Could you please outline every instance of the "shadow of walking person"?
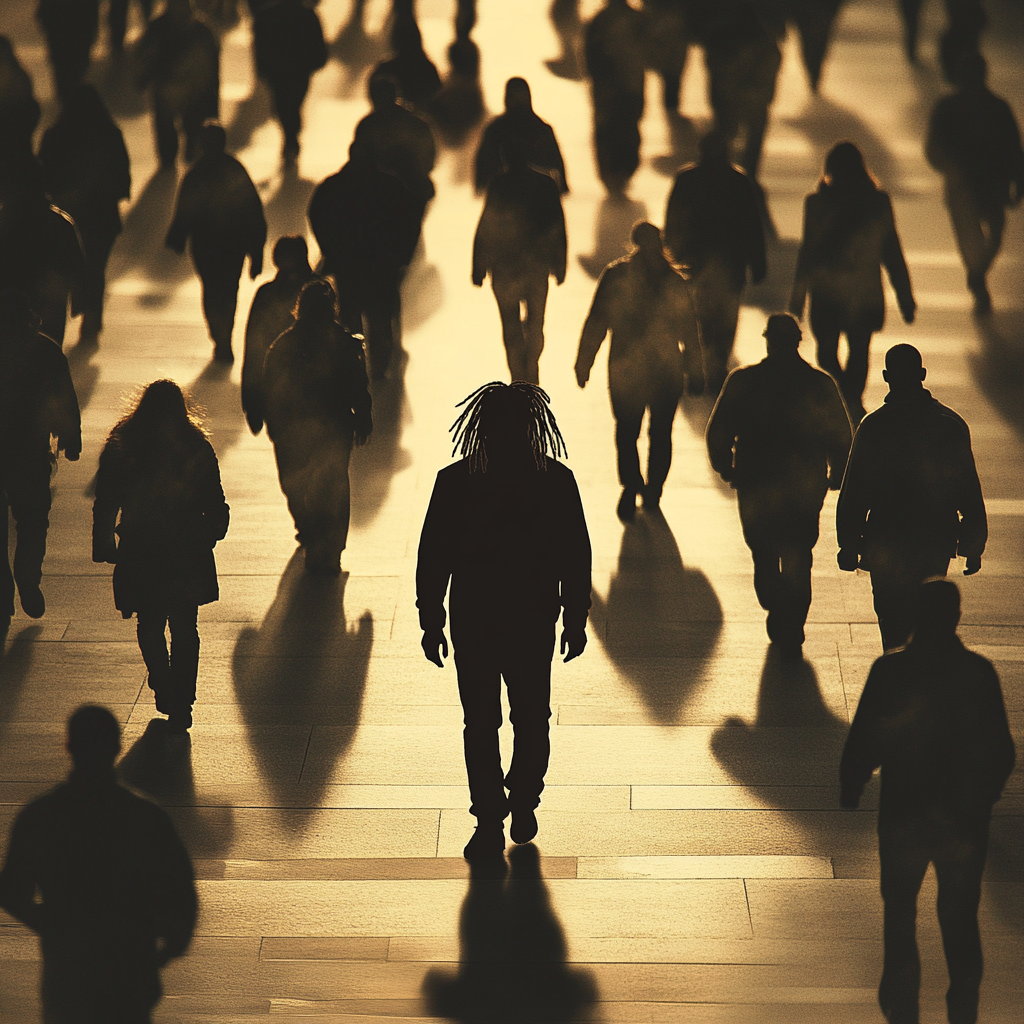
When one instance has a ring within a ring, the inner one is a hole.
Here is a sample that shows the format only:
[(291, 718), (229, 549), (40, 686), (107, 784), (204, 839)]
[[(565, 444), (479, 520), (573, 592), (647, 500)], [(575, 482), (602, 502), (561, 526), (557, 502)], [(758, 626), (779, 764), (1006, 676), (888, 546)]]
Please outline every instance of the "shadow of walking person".
[(122, 757), (117, 767), (118, 776), (123, 783), (148, 795), (168, 811), (191, 857), (195, 859), (223, 857), (230, 851), (234, 836), (233, 810), (227, 802), (216, 805), (206, 804), (196, 791), (192, 762), (192, 736), (188, 734), (170, 737), (167, 732), (167, 719), (151, 719), (143, 733)]
[[(348, 573), (332, 577), (305, 573), (301, 551), (294, 553), (281, 578), (275, 599), (259, 628), (248, 627), (240, 631), (233, 654), (233, 679), (235, 692), (250, 738), (258, 770), (280, 799), (291, 797), (296, 781), (302, 781), (304, 795), (297, 813), (307, 818), (315, 814), (334, 767), (350, 746), (359, 723), (374, 632), (373, 615), (367, 610), (350, 629), (343, 610)], [(290, 740), (283, 725), (318, 726), (315, 767), (304, 764), (301, 780), (282, 771)]]
[(67, 350), (66, 354), (79, 405), (80, 410), (84, 410), (91, 398), (99, 378), (100, 366), (92, 361), (98, 350), (97, 346), (79, 341), (75, 346)]
[(582, 254), (577, 257), (580, 266), (592, 279), (597, 280), (608, 264), (626, 255), (629, 247), (630, 237), (634, 224), (647, 219), (647, 207), (644, 202), (627, 198), (606, 196), (600, 204), (594, 239), (594, 251), (589, 254)]
[(533, 843), (513, 847), (508, 854), (510, 869), (507, 879), (505, 861), (497, 858), (472, 862), (469, 886), (460, 915), (460, 962), (457, 974), (433, 969), (426, 975), (423, 986), (429, 1014), (465, 1024), (567, 1024), (595, 1019), (596, 985), (590, 972), (568, 967), (565, 935), (553, 909), (541, 871), (539, 853)]
[(605, 598), (593, 594), (594, 615), (607, 621), (603, 642), (606, 652), (631, 685), (636, 688), (654, 722), (665, 726), (677, 722), (685, 705), (697, 687), (703, 685), (705, 673), (722, 629), (722, 609), (711, 583), (702, 571), (684, 567), (673, 533), (662, 513), (642, 512), (623, 531), (617, 569)]
[(286, 163), (282, 170), (280, 185), (270, 200), (265, 204), (264, 211), (268, 227), (268, 238), (275, 240), (285, 235), (305, 235), (307, 230), (307, 211), (310, 199), (317, 186), (318, 182), (301, 177), (296, 163)]
[(237, 443), (242, 433), (244, 421), (241, 406), (241, 393), (240, 384), (231, 378), (231, 367), (217, 361), (211, 361), (196, 378), (182, 388), (203, 412), (206, 427), (219, 457), (223, 458), (224, 454)]
[(980, 341), (980, 353), (968, 353), (968, 360), (974, 377), (980, 388), (1002, 419), (1020, 434), (1024, 434), (1024, 318), (1019, 311), (998, 311), (976, 322), (975, 329)]

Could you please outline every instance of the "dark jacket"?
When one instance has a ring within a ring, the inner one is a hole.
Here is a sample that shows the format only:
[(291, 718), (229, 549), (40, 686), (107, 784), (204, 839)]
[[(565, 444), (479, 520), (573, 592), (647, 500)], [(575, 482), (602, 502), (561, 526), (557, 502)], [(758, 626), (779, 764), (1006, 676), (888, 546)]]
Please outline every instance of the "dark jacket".
[(584, 35), (584, 57), (587, 76), (590, 81), (596, 119), (631, 116), (639, 119), (643, 112), (645, 71), (643, 45), (643, 19), (640, 12), (631, 8), (625, 0), (606, 0), (605, 6), (587, 24)]
[(857, 431), (838, 502), (836, 525), (840, 548), (861, 553), (861, 567), (870, 570), (873, 549), (894, 547), (903, 550), (932, 552), (940, 556), (981, 557), (987, 540), (987, 519), (982, 491), (974, 460), (968, 426), (960, 416), (933, 398), (923, 387), (905, 397), (886, 396), (885, 405), (866, 416)]
[(715, 471), (741, 491), (768, 489), (799, 502), (820, 505), (830, 484), (838, 488), (851, 445), (851, 424), (834, 378), (808, 364), (794, 352), (791, 358), (774, 354), (756, 364), (733, 371), (728, 378), (707, 426), (707, 444), (710, 460)]
[(844, 748), (840, 769), (842, 805), (854, 808), (874, 770), (881, 767), (880, 827), (910, 818), (950, 825), (986, 820), (1015, 764), (1015, 749), (1008, 726), (998, 675), (989, 660), (966, 649), (955, 635), (937, 641), (914, 640), (906, 649), (878, 658), (871, 669)]
[(201, 118), (216, 119), (219, 115), (219, 64), (220, 50), (217, 38), (210, 28), (198, 18), (192, 18), (186, 25), (180, 25), (166, 13), (150, 22), (138, 43), (135, 54), (137, 88), (144, 89), (151, 86), (159, 106), (176, 115), (192, 113)]
[(801, 317), (808, 291), (810, 295), (810, 317), (812, 329), (860, 329), (872, 332), (881, 330), (886, 313), (880, 267), (885, 266), (902, 311), (913, 310), (914, 304), (909, 274), (896, 228), (891, 201), (887, 193), (874, 188), (851, 192), (823, 183), (805, 201), (803, 234), (790, 303), (790, 311)]
[(485, 129), (476, 153), (474, 174), (476, 191), (481, 193), (486, 190), (490, 182), (505, 169), (503, 154), (520, 153), (527, 164), (554, 177), (562, 193), (568, 193), (564, 162), (552, 127), (529, 108), (525, 107), (511, 109), (494, 118)]
[(456, 645), (461, 631), (471, 640), (484, 630), (550, 627), (562, 610), (566, 630), (584, 629), (591, 601), (591, 547), (579, 492), (572, 472), (561, 463), (547, 458), (546, 468), (511, 478), (491, 472), (470, 472), (467, 458), (439, 471), (420, 537), (416, 580), (420, 625), (425, 631), (445, 625), (444, 599), (451, 580), (449, 603)]
[(432, 130), (426, 122), (397, 103), (371, 111), (356, 126), (354, 141), (366, 145), (371, 160), (380, 170), (394, 175), (424, 204), (435, 195), (435, 188), (430, 176), (436, 162), (436, 146)]
[(256, 11), (253, 18), (253, 43), (256, 68), (258, 75), (273, 86), (299, 81), (307, 81), (313, 72), (326, 66), (328, 54), (320, 19), (316, 11), (299, 0), (288, 0), (264, 7)]
[(188, 437), (149, 444), (139, 456), (130, 450), (117, 430), (106, 443), (100, 458), (93, 512), (93, 561), (114, 561), (113, 583), (115, 606), (126, 619), (139, 610), (160, 611), (209, 603), (218, 600), (219, 592), (213, 548), (227, 533), (230, 509), (224, 499), (217, 459), (211, 444), (197, 432)]
[(51, 435), (57, 438), (57, 447), (73, 457), (79, 455), (82, 446), (80, 409), (66, 356), (55, 342), (42, 334), (16, 334), (12, 332), (0, 339), (0, 473), (15, 472), (51, 458)]
[(558, 185), (547, 175), (527, 167), (519, 167), (505, 172), (492, 180), (488, 188), (486, 201), (474, 239), (473, 256), (473, 278), (480, 281), (488, 273), (514, 277), (524, 274), (550, 274), (560, 281), (565, 277), (567, 244), (565, 224)]
[(76, 1019), (140, 1019), (160, 998), (159, 966), (186, 951), (195, 925), (197, 901), (191, 861), (165, 811), (117, 784), (113, 774), (99, 779), (74, 772), (67, 782), (22, 808), (14, 824), (0, 883), (0, 906), (40, 935), (43, 960), (43, 1002), (49, 1008), (74, 1012)]
[(756, 188), (744, 172), (730, 165), (697, 164), (684, 168), (677, 174), (665, 213), (665, 243), (677, 263), (689, 268), (696, 276), (714, 259), (725, 263), (735, 288), (742, 288), (746, 280), (748, 267), (755, 284), (766, 276), (765, 241)]

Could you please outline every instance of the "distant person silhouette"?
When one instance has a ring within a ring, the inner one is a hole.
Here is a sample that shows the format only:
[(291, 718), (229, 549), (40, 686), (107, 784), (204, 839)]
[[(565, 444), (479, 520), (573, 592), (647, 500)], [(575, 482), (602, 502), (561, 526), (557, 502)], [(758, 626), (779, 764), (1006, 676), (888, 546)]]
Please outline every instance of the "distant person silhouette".
[(397, 90), (394, 82), (389, 78), (376, 77), (370, 79), (369, 92), (373, 108), (357, 125), (353, 140), (367, 148), (370, 158), (378, 169), (394, 175), (412, 192), (424, 207), (435, 194), (435, 188), (431, 178), (436, 159), (436, 146), (432, 130), (427, 123), (397, 102)]
[(395, 3), (391, 35), (391, 47), (393, 56), (377, 65), (371, 76), (389, 78), (395, 82), (399, 96), (414, 109), (424, 110), (440, 91), (442, 84), (436, 67), (424, 51), (421, 33), (412, 11), (412, 5)]
[(350, 145), (348, 162), (335, 174), (324, 180), (312, 194), (308, 212), (309, 222), (323, 255), (323, 271), (335, 278), (342, 322), (347, 331), (366, 335), (371, 374), (375, 380), (386, 377), (394, 349), (394, 323), (400, 316), (400, 286), (406, 267), (411, 263), (420, 236), (423, 202), (406, 187), (399, 178), (376, 167), (368, 146), (357, 140)]
[(308, 91), (311, 75), (327, 64), (328, 54), (319, 15), (305, 0), (277, 0), (254, 9), (252, 26), (255, 63), (258, 75), (267, 83), (273, 97), (275, 112), (284, 133), (283, 157), (286, 162), (295, 162), (300, 149), (299, 138), (302, 127), (301, 109)]
[(594, 121), (594, 143), (599, 176), (611, 197), (624, 197), (629, 182), (639, 165), (641, 140), (639, 124), (644, 111), (644, 81), (643, 20), (640, 12), (632, 8), (626, 0), (605, 0), (605, 4), (585, 27), (584, 50), (587, 77), (590, 82)]
[(267, 227), (259, 194), (243, 165), (224, 150), (227, 135), (221, 126), (210, 124), (202, 128), (200, 157), (182, 180), (178, 193), (174, 217), (166, 235), (166, 245), (180, 254), (184, 253), (187, 241), (193, 263), (202, 282), (204, 314), (215, 349), (215, 360), (233, 362), (232, 337), (239, 283), (245, 259), (248, 255), (250, 279), (255, 280), (262, 271)]
[(550, 275), (561, 285), (564, 281), (566, 270), (567, 238), (559, 188), (553, 178), (529, 166), (524, 151), (513, 149), (505, 153), (506, 170), (490, 180), (484, 208), (474, 238), (472, 262), (472, 282), (479, 288), (489, 273), (500, 316), (511, 381), (539, 382), (539, 360), (544, 348), (544, 321)]
[(480, 53), (477, 44), (467, 37), (455, 40), (448, 48), (449, 72), (440, 90), (427, 105), (428, 112), (447, 144), (452, 147), (459, 147), (465, 142), (470, 133), (482, 120), (486, 112), (480, 81)]
[(955, 632), (960, 618), (960, 592), (952, 582), (937, 579), (921, 586), (914, 636), (906, 649), (877, 659), (871, 669), (843, 750), (840, 773), (842, 807), (857, 809), (863, 789), (876, 769), (882, 768), (878, 828), (884, 920), (884, 966), (877, 998), (889, 1024), (917, 1024), (921, 968), (916, 939), (917, 898), (929, 864), (933, 864), (938, 883), (937, 910), (950, 982), (946, 997), (949, 1024), (973, 1024), (977, 1021), (983, 965), (978, 915), (991, 811), (1016, 763), (998, 675), (989, 660), (965, 648)]
[[(107, 16), (109, 45), (114, 55), (119, 57), (123, 52), (127, 29), (130, 0), (109, 0), (108, 12)], [(149, 23), (156, 0), (138, 0), (138, 4), (143, 21)]]
[[(224, 499), (216, 454), (177, 384), (164, 378), (148, 385), (133, 410), (113, 426), (100, 456), (93, 510), (93, 561), (113, 563), (114, 604), (125, 619), (137, 615), (137, 637), (158, 711), (169, 716), (168, 730), (182, 733), (192, 726), (192, 707), (195, 701), (200, 647), (197, 619), (198, 607), (218, 600), (219, 590), (213, 548), (227, 533), (230, 509)], [(171, 639), (169, 654), (165, 632), (169, 627)]]
[(906, 644), (914, 623), (914, 602), (922, 580), (946, 574), (950, 559), (958, 554), (966, 558), (965, 576), (979, 572), (987, 537), (987, 516), (966, 422), (953, 411), (936, 400), (922, 385), (926, 375), (918, 350), (905, 344), (888, 349), (883, 376), (890, 387), (883, 406), (865, 418), (856, 434), (837, 507), (838, 566), (845, 571), (863, 568), (869, 572), (884, 651)]
[(580, 54), (583, 32), (579, 8), (581, 0), (552, 0), (549, 10), (549, 17), (554, 31), (557, 35), (561, 51), (558, 57), (544, 62), (548, 70), (557, 77), (574, 81), (582, 80)]
[(908, 61), (912, 64), (917, 64), (917, 46), (919, 35), (919, 23), (920, 11), (923, 5), (923, 0), (897, 0), (903, 24), (904, 34), (904, 48)]
[(967, 285), (974, 297), (975, 314), (982, 317), (991, 311), (991, 299), (985, 278), (1000, 249), (1005, 221), (1005, 207), (1018, 205), (1024, 196), (1024, 158), (1018, 126), (1010, 105), (987, 88), (985, 59), (975, 52), (961, 58), (956, 80), (957, 91), (938, 100), (931, 116), (926, 145), (928, 162), (943, 176), (945, 201), (967, 273)]
[(186, 160), (191, 163), (198, 156), (201, 129), (206, 121), (218, 119), (220, 81), (219, 68), (220, 50), (217, 38), (207, 24), (193, 14), (190, 0), (167, 0), (164, 12), (150, 22), (135, 48), (136, 84), (139, 89), (151, 89), (157, 150), (162, 168), (174, 167), (179, 147), (178, 123), (186, 135)]
[(273, 262), (278, 271), (275, 279), (261, 286), (254, 297), (247, 322), (241, 388), (242, 406), (252, 433), (258, 434), (263, 427), (265, 414), (265, 399), (263, 383), (265, 357), (270, 346), (277, 337), (293, 325), (295, 308), (302, 289), (316, 276), (309, 265), (307, 243), (302, 236), (284, 236), (278, 240), (273, 251)]
[(35, 16), (45, 36), (57, 94), (62, 99), (66, 99), (84, 78), (89, 66), (91, 49), (97, 38), (99, 25), (99, 0), (39, 0)]
[(0, 202), (3, 202), (10, 187), (16, 189), (22, 182), (37, 180), (39, 175), (33, 152), (33, 135), (40, 119), (41, 109), (34, 96), (32, 79), (18, 61), (8, 36), (0, 35)]
[(346, 548), (350, 511), (349, 462), (353, 446), (367, 443), (373, 428), (371, 400), (361, 343), (339, 325), (334, 291), (328, 282), (316, 279), (305, 285), (298, 299), (296, 322), (272, 343), (265, 358), (263, 385), (267, 428), (275, 448), (280, 483), (295, 524), (297, 540), (304, 550), (306, 571), (322, 575), (339, 575), (341, 553)]
[(643, 47), (646, 66), (658, 74), (662, 81), (662, 97), (665, 110), (672, 117), (680, 117), (679, 107), (682, 77), (685, 69), (689, 48), (693, 40), (686, 15), (686, 0), (644, 0), (642, 7)]
[(80, 237), (70, 216), (52, 204), (39, 179), (10, 190), (0, 206), (0, 289), (11, 288), (24, 292), (41, 320), (41, 332), (62, 346), (64, 338), (70, 304), (74, 310), (85, 280), (86, 265)]
[[(687, 283), (665, 256), (660, 230), (648, 222), (635, 225), (631, 237), (636, 248), (632, 255), (611, 264), (601, 276), (580, 340), (575, 366), (576, 383), (585, 388), (598, 351), (610, 330), (609, 389), (614, 417), (619, 480), (623, 489), (616, 512), (625, 523), (635, 518), (637, 494), (642, 494), (645, 509), (657, 509), (672, 460), (672, 428), (678, 404), (688, 380), (691, 392), (703, 391), (704, 375), (699, 330)], [(650, 410), (648, 470), (646, 484), (641, 472), (637, 444), (643, 419)]]
[[(904, 322), (913, 324), (916, 308), (908, 270), (896, 228), (890, 196), (876, 185), (856, 145), (842, 141), (829, 152), (817, 191), (807, 196), (804, 211), (804, 227), (788, 311), (802, 320), (808, 292), (810, 296), (810, 325), (817, 344), (817, 364), (837, 380), (854, 424), (864, 417), (863, 394), (867, 380), (871, 335), (883, 327), (886, 312), (880, 267), (886, 267)], [(846, 334), (849, 352), (846, 368), (839, 366), (838, 349), (840, 335)]]
[(701, 139), (699, 163), (682, 168), (676, 177), (665, 213), (665, 242), (675, 261), (688, 269), (703, 343), (709, 391), (717, 394), (725, 380), (738, 322), (740, 298), (749, 273), (755, 285), (765, 278), (767, 271), (764, 234), (756, 186), (745, 173), (730, 164), (727, 139), (714, 131)]
[(191, 860), (165, 810), (119, 784), (113, 766), (121, 748), (121, 729), (108, 709), (84, 704), (68, 720), (66, 746), (74, 765), (67, 781), (24, 807), (15, 820), (0, 881), (0, 906), (40, 936), (43, 963), (41, 993), (44, 1021), (60, 1024), (148, 1024), (162, 993), (159, 970), (188, 949), (196, 923), (197, 897)]
[[(528, 843), (537, 833), (536, 811), (549, 759), (550, 675), (556, 622), (561, 611), (563, 622), (560, 649), (569, 661), (584, 652), (591, 587), (591, 547), (574, 474), (556, 459), (566, 451), (544, 391), (520, 381), (509, 386), (494, 381), (476, 391), (460, 404), (465, 407), (453, 427), (455, 447), (464, 457), (438, 473), (420, 538), (416, 583), (423, 652), (439, 668), (448, 654), (444, 600), (451, 584), (449, 603), (452, 636), (465, 722), (464, 747), (476, 831), (464, 850), (467, 860), (500, 856), (505, 846), (503, 821), (511, 811), (513, 842)], [(511, 768), (503, 774), (498, 738), (501, 722), (500, 682), (504, 677), (516, 739)]]
[[(3, 499), (0, 511), (0, 627), (8, 624), (14, 613), (15, 582), (24, 612), (35, 619), (44, 615), (45, 601), (40, 586), (51, 504), (50, 478), (57, 461), (50, 440), (55, 437), (57, 454), (62, 450), (70, 461), (78, 460), (82, 446), (79, 405), (66, 358), (58, 345), (39, 332), (40, 322), (24, 293), (7, 289), (0, 291), (0, 493)], [(9, 517), (14, 520), (17, 537), (12, 574), (7, 558)]]
[(823, 66), (827, 55), (834, 23), (845, 0), (785, 0), (785, 12), (788, 18), (796, 27), (800, 36), (801, 54), (812, 90), (818, 93)]
[(939, 40), (939, 60), (945, 80), (956, 85), (960, 61), (967, 55), (976, 53), (980, 50), (981, 34), (988, 21), (987, 16), (980, 0), (945, 0), (947, 19), (947, 25)]
[(804, 628), (811, 601), (811, 572), (814, 547), (818, 539), (820, 513), (827, 490), (839, 490), (850, 450), (851, 424), (838, 388), (831, 376), (809, 365), (799, 356), (800, 327), (790, 315), (770, 315), (766, 329), (767, 357), (759, 363), (733, 371), (726, 382), (707, 426), (707, 447), (713, 469), (737, 490), (743, 535), (754, 559), (754, 588), (761, 606), (768, 612), (767, 633), (784, 657), (798, 657), (805, 638)]
[(95, 344), (102, 330), (106, 282), (105, 271), (111, 250), (122, 226), (119, 203), (131, 195), (130, 161), (121, 131), (108, 112), (94, 86), (82, 83), (66, 99), (60, 117), (44, 134), (39, 152), (46, 188), (55, 204), (72, 216), (83, 246), (85, 257), (83, 281), (72, 310), (83, 314), (80, 338), (81, 343)]
[(505, 87), (505, 111), (493, 119), (484, 130), (475, 158), (474, 179), (477, 192), (484, 193), (492, 180), (505, 170), (505, 154), (521, 152), (527, 164), (535, 170), (546, 172), (554, 178), (562, 194), (568, 192), (563, 158), (553, 130), (550, 125), (533, 111), (530, 88), (525, 79), (515, 77), (508, 80)]

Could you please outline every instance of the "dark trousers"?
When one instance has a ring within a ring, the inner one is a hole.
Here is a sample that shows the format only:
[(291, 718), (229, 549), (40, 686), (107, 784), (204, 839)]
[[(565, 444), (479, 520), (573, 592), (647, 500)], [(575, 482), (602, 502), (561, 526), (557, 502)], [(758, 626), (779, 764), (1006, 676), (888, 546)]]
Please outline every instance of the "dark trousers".
[(91, 236), (82, 240), (87, 255), (78, 305), (83, 317), (81, 336), (86, 339), (95, 339), (102, 330), (106, 283), (105, 271), (116, 236), (106, 233), (93, 232)]
[[(3, 496), (3, 511), (0, 515), (3, 556), (0, 560), (0, 616), (14, 615), (15, 583), (20, 591), (33, 590), (40, 585), (49, 522), (48, 517), (51, 506), (50, 477), (50, 462), (44, 456), (37, 465), (27, 469), (0, 472), (0, 492)], [(13, 575), (7, 558), (9, 513), (14, 520), (17, 538), (14, 558)]]
[(728, 371), (728, 363), (732, 353), (738, 321), (742, 284), (737, 286), (733, 273), (722, 260), (713, 259), (693, 277), (692, 288), (695, 310), (700, 328), (706, 371), (708, 392), (714, 396), (721, 388)]
[(219, 353), (230, 353), (239, 282), (245, 259), (245, 252), (225, 251), (199, 254), (193, 251), (192, 258), (202, 283), (202, 305), (210, 336)]
[[(161, 706), (171, 711), (189, 711), (195, 702), (198, 671), (200, 643), (197, 625), (198, 606), (184, 605), (177, 608), (139, 610), (137, 614), (137, 636), (140, 649), (149, 674), (149, 687), (161, 695)], [(171, 641), (169, 651), (166, 634), (169, 628)]]
[[(475, 629), (465, 622), (453, 635), (460, 696), (464, 711), (464, 749), (472, 804), (469, 812), (483, 822), (499, 822), (517, 808), (534, 809), (539, 803), (549, 759), (550, 678), (554, 641), (554, 624), (531, 626), (518, 632), (502, 629)], [(508, 776), (503, 774), (498, 734), (502, 721), (500, 689), (504, 677), (514, 732), (514, 752)]]
[(274, 81), (268, 83), (272, 95), (276, 115), (281, 125), (284, 136), (284, 147), (286, 152), (297, 153), (299, 148), (298, 138), (302, 127), (301, 109), (309, 88), (309, 75), (303, 78), (299, 77), (291, 79)]
[(386, 375), (395, 347), (395, 323), (401, 317), (401, 301), (400, 296), (401, 272), (394, 268), (376, 268), (374, 272), (354, 274), (343, 269), (334, 273), (342, 322), (346, 329), (352, 333), (365, 335), (370, 372), (372, 379), (381, 379)]
[(1005, 224), (1005, 209), (999, 202), (984, 203), (979, 201), (973, 190), (953, 176), (945, 179), (944, 197), (967, 274), (967, 285), (973, 292), (985, 285), (986, 276), (1000, 248)]
[(904, 821), (878, 828), (882, 895), (884, 903), (884, 967), (878, 994), (879, 1003), (890, 1024), (918, 1024), (920, 962), (916, 938), (917, 897), (929, 863), (934, 864), (938, 885), (937, 911), (950, 981), (946, 998), (949, 1024), (973, 1024), (977, 1020), (979, 992), (983, 971), (983, 957), (977, 916), (988, 843), (988, 816), (980, 822), (951, 828), (945, 823)]
[[(548, 270), (544, 269), (518, 274), (492, 273), (492, 286), (499, 310), (511, 381), (520, 380), (539, 384), (539, 359), (544, 347), (544, 324), (548, 286)], [(525, 320), (521, 312), (525, 306)]]
[(158, 154), (162, 167), (174, 166), (179, 148), (178, 119), (186, 135), (186, 159), (190, 162), (198, 157), (200, 132), (209, 115), (205, 105), (194, 104), (182, 112), (173, 107), (158, 94), (154, 95), (154, 129)]
[(846, 368), (841, 368), (838, 355), (840, 335), (845, 332), (838, 325), (813, 325), (817, 349), (817, 364), (836, 380), (855, 425), (865, 415), (862, 401), (869, 369), (869, 351), (872, 330), (852, 327), (845, 331), (849, 350)]
[(871, 575), (874, 608), (878, 619), (883, 649), (887, 651), (905, 645), (909, 640), (914, 629), (920, 584), (927, 578), (946, 575), (950, 559), (948, 555), (900, 549), (872, 552), (868, 567)]
[(780, 491), (767, 492), (741, 488), (739, 492), (739, 508), (744, 538), (752, 554), (754, 566), (754, 587), (760, 606), (768, 612), (766, 628), (771, 642), (787, 645), (801, 645), (805, 640), (804, 628), (812, 598), (811, 575), (814, 546), (818, 540), (821, 502), (813, 503), (788, 502)]
[(660, 497), (672, 460), (672, 428), (682, 389), (675, 381), (669, 379), (662, 382), (650, 382), (648, 387), (631, 389), (613, 387), (610, 391), (613, 412), (616, 422), (615, 436), (619, 479), (623, 489), (639, 493), (644, 486), (637, 445), (645, 412), (650, 408), (647, 492), (653, 497)]
[(630, 94), (621, 97), (616, 94), (610, 98), (594, 95), (594, 140), (599, 177), (610, 193), (618, 194), (623, 192), (639, 166), (641, 138), (639, 124), (643, 111), (643, 94), (637, 97)]

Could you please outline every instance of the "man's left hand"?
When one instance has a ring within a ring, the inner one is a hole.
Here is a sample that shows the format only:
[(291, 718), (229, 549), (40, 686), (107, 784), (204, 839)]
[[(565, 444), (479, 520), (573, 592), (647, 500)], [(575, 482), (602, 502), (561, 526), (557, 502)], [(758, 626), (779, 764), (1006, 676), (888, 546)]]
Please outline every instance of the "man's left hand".
[(563, 662), (569, 662), (583, 653), (587, 644), (587, 636), (584, 629), (570, 631), (566, 629), (561, 633), (560, 646), (560, 654), (565, 654)]

